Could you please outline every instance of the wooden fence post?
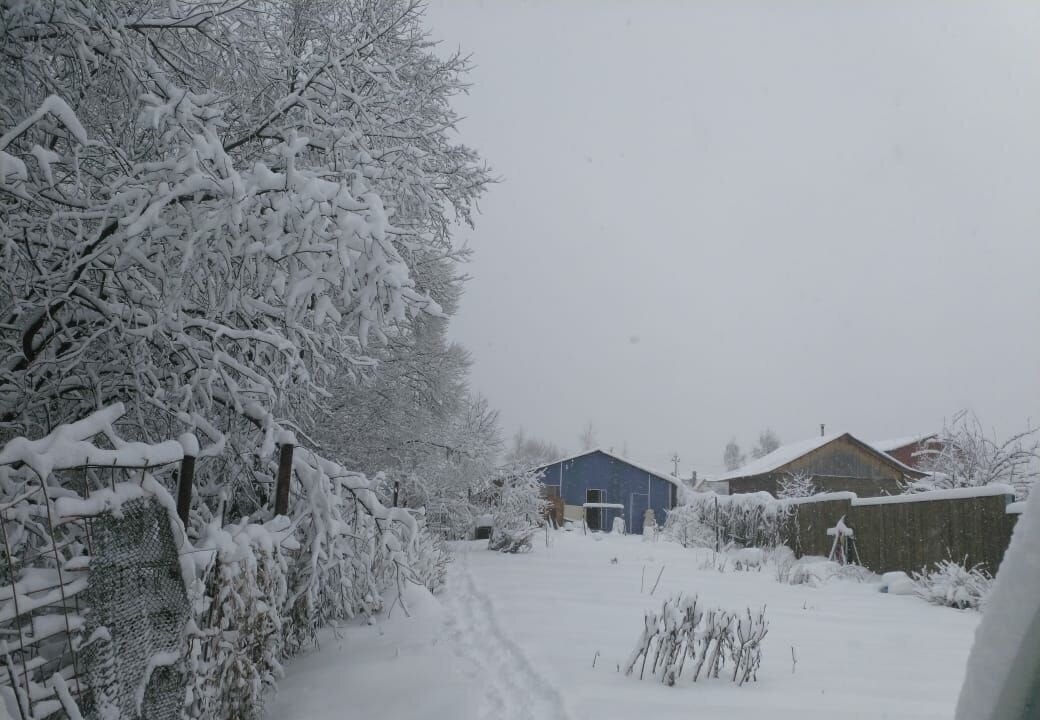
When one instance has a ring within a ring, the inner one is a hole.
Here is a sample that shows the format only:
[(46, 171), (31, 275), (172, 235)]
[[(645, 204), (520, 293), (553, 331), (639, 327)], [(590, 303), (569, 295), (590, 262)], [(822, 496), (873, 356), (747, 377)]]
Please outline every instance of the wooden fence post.
[(289, 494), (292, 472), (292, 468), (295, 438), (291, 433), (286, 433), (281, 437), (279, 463), (275, 499), (275, 515), (288, 515)]
[(189, 517), (193, 488), (193, 481), (196, 459), (193, 455), (185, 455), (182, 460), (178, 481), (177, 513), (186, 529), (189, 524)]
[(195, 465), (199, 450), (199, 444), (197, 438), (192, 434), (188, 433), (183, 435), (178, 439), (184, 451), (178, 478), (177, 503), (177, 513), (186, 529), (189, 524)]
[(395, 480), (393, 488), (393, 507), (398, 507), (400, 483), (399, 480)]

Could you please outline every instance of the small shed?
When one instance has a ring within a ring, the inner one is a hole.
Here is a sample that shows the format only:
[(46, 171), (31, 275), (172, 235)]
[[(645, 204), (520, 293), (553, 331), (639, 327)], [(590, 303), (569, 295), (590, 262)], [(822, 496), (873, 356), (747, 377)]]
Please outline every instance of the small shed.
[(863, 497), (899, 494), (905, 482), (923, 477), (923, 473), (847, 433), (822, 436), (784, 446), (735, 470), (718, 477), (716, 481), (725, 481), (729, 494), (765, 491), (777, 496), (782, 481), (796, 475), (811, 476), (816, 489), (823, 492), (852, 491)]
[[(570, 520), (580, 520), (584, 514), (589, 530), (609, 530), (615, 517), (623, 517), (628, 533), (642, 533), (645, 512), (649, 507), (653, 512), (659, 525), (664, 523), (667, 511), (677, 504), (679, 484), (674, 477), (639, 464), (605, 449), (597, 448), (536, 468), (548, 498), (558, 497), (563, 499), (565, 517)], [(611, 505), (622, 507), (603, 507)]]

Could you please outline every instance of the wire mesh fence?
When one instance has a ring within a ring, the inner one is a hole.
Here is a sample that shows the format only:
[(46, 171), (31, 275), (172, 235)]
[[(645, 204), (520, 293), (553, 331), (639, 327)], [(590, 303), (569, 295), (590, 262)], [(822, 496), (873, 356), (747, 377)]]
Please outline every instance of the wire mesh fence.
[(161, 468), (146, 465), (130, 467), (113, 465), (70, 465), (69, 458), (41, 463), (31, 447), (20, 459), (0, 468), (0, 694), (11, 715), (22, 720), (74, 717), (93, 718), (179, 718), (183, 704), (185, 680), (179, 668), (189, 607), (178, 547), (183, 543), (182, 532), (170, 508), (152, 491), (160, 485), (153, 474)]

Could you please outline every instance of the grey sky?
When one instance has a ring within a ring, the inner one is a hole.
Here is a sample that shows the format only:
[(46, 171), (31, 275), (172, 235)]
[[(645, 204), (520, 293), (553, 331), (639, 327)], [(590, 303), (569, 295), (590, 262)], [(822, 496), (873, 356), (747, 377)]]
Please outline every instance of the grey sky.
[(491, 2), (435, 0), (427, 16), (437, 38), (474, 53), (473, 92), (460, 100), (463, 139), (480, 150), (503, 178), (484, 201), (476, 232), (460, 233), (477, 252), (453, 334), (475, 353), (472, 384), (500, 409), (507, 432), (519, 427), (575, 451), (583, 423), (593, 420), (601, 442), (666, 470), (671, 452), (680, 452), (683, 472), (718, 473), (724, 444), (734, 434), (747, 450), (762, 427), (770, 426), (787, 442), (814, 435), (820, 422), (871, 439), (931, 430), (964, 405), (1002, 432), (1040, 416), (1040, 7), (1038, 3), (739, 1), (695, 2)]

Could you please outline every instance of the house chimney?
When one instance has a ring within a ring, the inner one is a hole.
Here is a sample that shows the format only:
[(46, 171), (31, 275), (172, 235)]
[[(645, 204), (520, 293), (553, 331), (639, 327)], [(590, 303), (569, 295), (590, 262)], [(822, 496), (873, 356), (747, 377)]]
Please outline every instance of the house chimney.
[(820, 433), (821, 437), (825, 436), (825, 424), (821, 423), (820, 426)]

